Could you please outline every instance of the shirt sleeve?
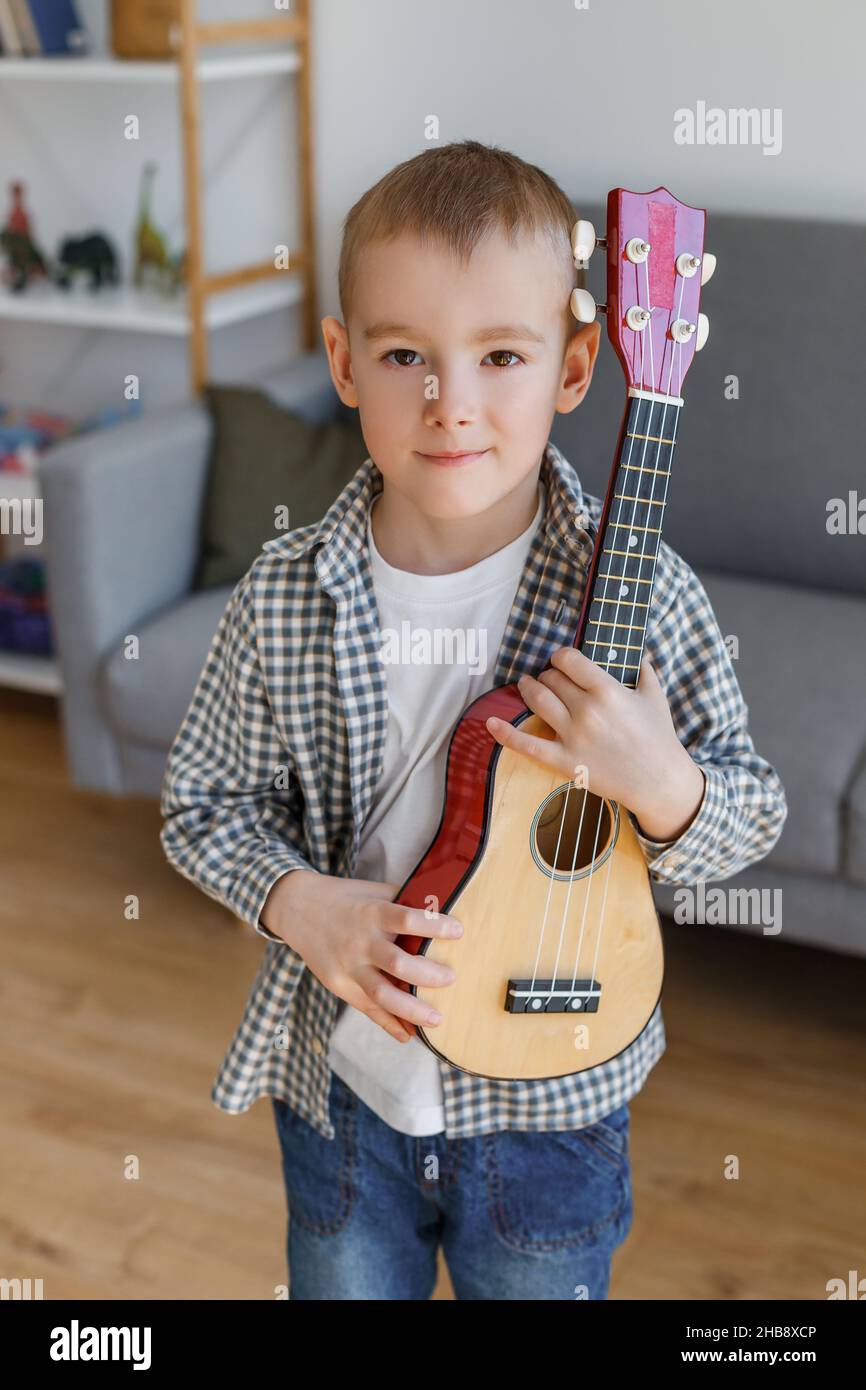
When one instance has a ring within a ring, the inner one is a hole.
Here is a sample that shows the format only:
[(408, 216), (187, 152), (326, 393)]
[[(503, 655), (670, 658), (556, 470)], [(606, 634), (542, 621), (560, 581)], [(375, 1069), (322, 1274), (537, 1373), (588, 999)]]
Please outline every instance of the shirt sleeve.
[(261, 922), (260, 915), (271, 888), (282, 875), (299, 868), (314, 870), (306, 857), (302, 822), (302, 794), (288, 754), (275, 725), (257, 653), (249, 571), (237, 584), (223, 613), (186, 714), (170, 749), (161, 789), (161, 812), (164, 819), (160, 840), (167, 858), (175, 869), (267, 939), (292, 949)]
[(674, 841), (656, 842), (643, 834), (633, 813), (628, 812), (653, 880), (669, 883), (692, 883), (711, 878), (724, 879), (763, 859), (777, 842), (787, 816), (787, 802), (779, 774), (756, 750), (748, 729), (748, 709), (705, 588), (687, 563), (663, 543), (673, 572), (673, 597), (647, 632), (645, 649), (666, 695), (677, 736), (702, 771), (705, 783), (702, 801), (689, 827)]

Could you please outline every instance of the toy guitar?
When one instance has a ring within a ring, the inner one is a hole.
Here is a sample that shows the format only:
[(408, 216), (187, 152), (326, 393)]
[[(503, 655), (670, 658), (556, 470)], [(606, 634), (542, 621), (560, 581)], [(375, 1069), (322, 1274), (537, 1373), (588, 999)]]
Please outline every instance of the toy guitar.
[[(436, 836), (393, 901), (452, 914), (464, 924), (459, 940), (401, 935), (399, 946), (453, 966), (457, 979), (443, 991), (395, 980), (444, 1015), (431, 1038), (421, 1026), (416, 1032), (434, 1053), (461, 1070), (497, 1079), (553, 1078), (586, 1070), (617, 1056), (643, 1032), (660, 998), (663, 974), (662, 938), (645, 859), (630, 820), (616, 804), (518, 752), (502, 747), (485, 727), (492, 714), (540, 738), (554, 739), (553, 730), (526, 706), (515, 683), (481, 694), (459, 718), (449, 744), (443, 813)], [(573, 646), (632, 689), (638, 681), (686, 372), (708, 333), (707, 319), (698, 312), (700, 288), (715, 268), (715, 258), (702, 252), (706, 214), (659, 188), (643, 195), (616, 188), (607, 197), (607, 241), (597, 240), (591, 223), (577, 221), (571, 235), (579, 286), (572, 292), (571, 310), (582, 323), (594, 321), (598, 307), (583, 285), (586, 266), (596, 246), (607, 246), (607, 332), (625, 373), (628, 390), (624, 414)], [(575, 1016), (587, 1018), (578, 1050)]]

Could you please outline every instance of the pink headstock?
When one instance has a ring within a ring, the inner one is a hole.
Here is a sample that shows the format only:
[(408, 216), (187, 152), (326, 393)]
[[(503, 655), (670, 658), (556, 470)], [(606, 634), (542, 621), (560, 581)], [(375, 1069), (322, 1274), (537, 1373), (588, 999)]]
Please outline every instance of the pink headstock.
[[(705, 211), (678, 201), (667, 189), (661, 187), (644, 194), (619, 188), (609, 192), (607, 206), (607, 321), (609, 338), (623, 366), (628, 386), (675, 397), (681, 396), (682, 385), (696, 350), (703, 346), (708, 330), (707, 318), (699, 313), (701, 286), (712, 274), (716, 259), (704, 253)], [(580, 268), (587, 264), (581, 257), (595, 245), (594, 231), (588, 223), (578, 222), (574, 230), (575, 263)], [(577, 289), (572, 301), (575, 315), (583, 321), (592, 321), (596, 307), (587, 292)]]

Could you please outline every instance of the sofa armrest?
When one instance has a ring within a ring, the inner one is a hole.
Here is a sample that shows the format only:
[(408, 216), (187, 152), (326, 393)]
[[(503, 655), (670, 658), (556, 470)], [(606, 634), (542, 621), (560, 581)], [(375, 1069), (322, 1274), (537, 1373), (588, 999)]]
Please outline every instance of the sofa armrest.
[[(161, 609), (172, 606), (189, 593), (198, 561), (212, 427), (204, 399), (63, 442), (45, 454), (40, 468), (47, 564), (47, 594), (63, 686), (62, 711), (71, 776), (76, 786), (118, 792), (125, 790), (121, 747), (102, 702), (101, 671), (105, 658), (125, 636)], [(251, 382), (281, 405), (309, 419), (323, 421), (341, 415), (324, 351), (306, 353)]]
[(123, 781), (118, 747), (101, 708), (100, 669), (106, 654), (142, 620), (188, 593), (197, 560), (200, 524), (212, 424), (203, 403), (194, 402), (153, 418), (145, 418), (65, 441), (46, 453), (40, 468), (46, 549), (47, 592), (63, 687), (63, 713), (69, 760), (75, 785), (120, 791)]

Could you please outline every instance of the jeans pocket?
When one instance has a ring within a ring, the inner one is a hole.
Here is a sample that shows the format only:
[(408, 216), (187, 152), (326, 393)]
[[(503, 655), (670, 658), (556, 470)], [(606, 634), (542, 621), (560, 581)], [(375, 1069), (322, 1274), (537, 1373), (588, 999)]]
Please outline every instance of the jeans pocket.
[(619, 1169), (630, 1170), (629, 1151), (629, 1138), (630, 1120), (628, 1104), (624, 1103), (609, 1115), (591, 1125), (563, 1133), (586, 1146), (599, 1157)]
[(343, 1102), (332, 1106), (331, 1117), (336, 1131), (334, 1139), (327, 1139), (282, 1100), (273, 1097), (274, 1114), (281, 1151), (283, 1172), (290, 1218), (316, 1235), (327, 1236), (337, 1234), (350, 1218), (355, 1193), (356, 1141), (355, 1109)]
[(523, 1251), (552, 1252), (583, 1245), (607, 1245), (611, 1250), (625, 1237), (631, 1218), (631, 1180), (627, 1138), (612, 1125), (609, 1132), (593, 1124), (590, 1136), (583, 1130), (551, 1131), (502, 1131), (483, 1136), (490, 1219), (499, 1238), (510, 1247)]

